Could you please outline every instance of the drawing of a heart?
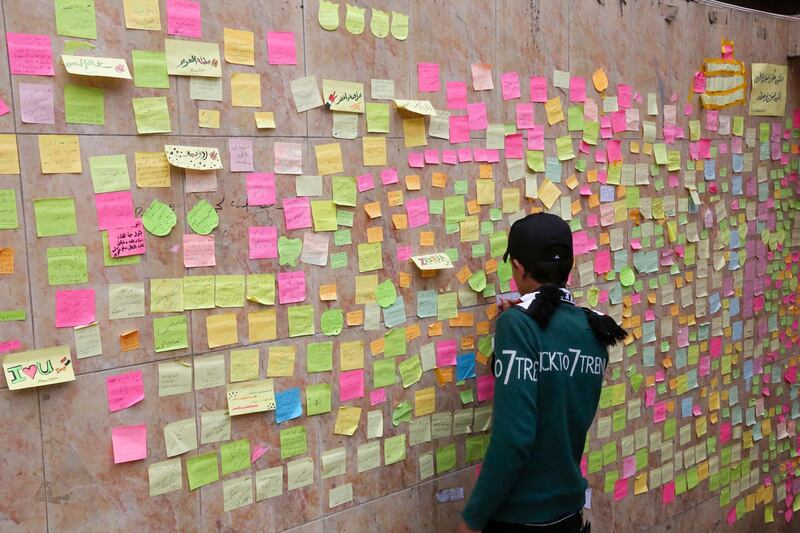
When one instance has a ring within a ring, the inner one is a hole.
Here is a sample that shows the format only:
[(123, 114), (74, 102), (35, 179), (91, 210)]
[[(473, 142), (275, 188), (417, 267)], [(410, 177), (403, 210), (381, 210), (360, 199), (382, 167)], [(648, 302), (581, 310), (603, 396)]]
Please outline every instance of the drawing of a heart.
[(29, 366), (22, 369), (22, 372), (28, 376), (29, 378), (33, 379), (35, 375), (37, 372), (37, 368), (35, 364), (33, 364)]

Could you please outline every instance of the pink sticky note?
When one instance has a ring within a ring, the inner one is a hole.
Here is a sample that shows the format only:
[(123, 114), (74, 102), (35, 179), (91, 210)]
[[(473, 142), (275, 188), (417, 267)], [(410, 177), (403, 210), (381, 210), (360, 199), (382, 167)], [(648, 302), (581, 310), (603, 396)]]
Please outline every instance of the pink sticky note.
[(358, 192), (364, 192), (375, 188), (374, 177), (372, 174), (364, 174), (366, 175), (361, 175), (356, 178)]
[(144, 399), (144, 388), (141, 369), (107, 377), (106, 382), (107, 395), (109, 411), (113, 412), (121, 410), (136, 404)]
[(544, 150), (544, 125), (535, 125), (528, 130), (528, 139), (527, 148), (530, 150), (537, 150), (541, 151)]
[(615, 162), (622, 161), (621, 140), (614, 139), (607, 141), (606, 146), (609, 162)]
[(408, 228), (414, 228), (424, 226), (430, 223), (427, 197), (422, 197), (420, 198), (412, 199), (405, 202), (408, 220)]
[(576, 76), (570, 76), (569, 91), (569, 102), (584, 102), (586, 99), (586, 94), (585, 90), (586, 86), (586, 79), (582, 77)]
[(424, 156), (425, 164), (439, 164), (439, 154), (438, 150), (434, 149), (424, 149)]
[(268, 63), (272, 65), (297, 65), (296, 55), (295, 38), (294, 32), (267, 32)]
[(413, 251), (411, 246), (403, 245), (398, 245), (396, 252), (397, 261), (401, 262), (405, 262), (409, 260), (411, 256)]
[(491, 90), (494, 88), (490, 64), (481, 63), (471, 64), (471, 68), (473, 83), (473, 90), (477, 91), (486, 90)]
[(340, 373), (339, 385), (340, 401), (342, 402), (364, 397), (364, 369), (357, 369)]
[(57, 291), (55, 297), (56, 311), (55, 322), (57, 328), (84, 326), (95, 322), (95, 293), (94, 289), (82, 289), (80, 290), (61, 290)]
[(663, 485), (662, 492), (662, 504), (666, 505), (674, 501), (675, 497), (675, 482), (676, 481), (672, 480)]
[(2, 116), (8, 113), (9, 113), (9, 109), (5, 101), (1, 98), (0, 99), (0, 116)]
[(706, 86), (706, 79), (704, 73), (701, 71), (697, 71), (694, 76), (693, 83), (693, 93), (704, 93)]
[(494, 395), (494, 376), (491, 374), (477, 376), (477, 398), (479, 402), (491, 400)]
[(283, 199), (283, 204), (285, 224), (287, 230), (294, 229), (310, 228), (312, 225), (310, 202), (308, 197), (300, 197), (298, 198), (287, 198)]
[(520, 133), (505, 136), (505, 150), (506, 158), (511, 159), (524, 159), (523, 140), (523, 135)]
[(246, 175), (247, 203), (251, 206), (257, 206), (272, 205), (276, 203), (275, 184), (275, 177), (274, 173), (250, 173)]
[(419, 92), (437, 92), (440, 90), (439, 63), (417, 63), (418, 87)]
[(106, 230), (123, 227), (130, 227), (136, 225), (132, 195), (130, 191), (120, 191), (118, 192), (101, 193), (95, 195), (97, 219), (98, 219), (98, 229), (102, 230)]
[(700, 139), (698, 143), (698, 157), (702, 159), (711, 159), (711, 139)]
[(146, 247), (144, 231), (141, 220), (137, 219), (135, 225), (130, 227), (114, 228), (108, 230), (108, 235), (109, 251), (112, 257), (124, 257), (136, 255), (141, 255), (146, 253)]
[(212, 266), (216, 266), (215, 253), (215, 241), (213, 235), (184, 234), (183, 239), (183, 244), (184, 266), (188, 268)]
[(251, 226), (248, 231), (249, 235), (249, 259), (269, 259), (278, 257), (277, 244), (278, 238), (277, 231), (277, 227), (273, 226)]
[(488, 125), (486, 104), (482, 102), (477, 103), (472, 103), (467, 105), (467, 109), (469, 121), (469, 127), (471, 131), (487, 129)]
[(27, 34), (7, 32), (7, 38), (8, 52), (11, 71), (12, 74), (48, 76), (54, 76), (54, 71), (52, 56), (50, 35)]
[(546, 77), (536, 76), (530, 76), (530, 101), (537, 103), (546, 103), (548, 99), (547, 96), (547, 81)]
[(534, 108), (532, 103), (516, 103), (516, 123), (518, 129), (529, 129), (534, 127)]
[(256, 462), (260, 458), (268, 452), (268, 447), (259, 443), (258, 445), (254, 446), (251, 452), (251, 464)]
[(439, 341), (435, 343), (436, 357), (437, 367), (454, 366), (456, 365), (457, 344), (455, 339), (449, 339), (447, 340)]
[(277, 273), (278, 295), (280, 304), (303, 302), (306, 297), (306, 289), (305, 272), (301, 270), (300, 271), (284, 272)]
[(374, 389), (370, 391), (370, 405), (373, 406), (377, 405), (386, 401), (386, 388), (381, 388), (379, 389)]
[(457, 158), (457, 154), (455, 150), (442, 150), (442, 163), (454, 165), (458, 162)]
[(622, 478), (627, 479), (633, 476), (636, 472), (636, 456), (634, 455), (623, 458), (623, 474)]
[(230, 172), (251, 172), (254, 170), (253, 155), (253, 149), (252, 140), (248, 138), (229, 138), (228, 143), (230, 162)]
[(595, 264), (595, 273), (599, 275), (605, 274), (611, 270), (611, 262), (610, 251), (604, 250), (596, 253), (594, 262)]
[(614, 500), (619, 501), (623, 499), (627, 496), (628, 488), (628, 484), (627, 479), (619, 479), (615, 482), (614, 493)]
[(632, 104), (633, 91), (631, 87), (627, 85), (621, 84), (617, 84), (617, 99), (618, 107), (623, 109), (630, 108)]
[(170, 35), (194, 37), (198, 38), (202, 36), (202, 29), (201, 10), (200, 3), (190, 0), (167, 0), (166, 4), (167, 14), (167, 33)]
[(55, 124), (53, 89), (52, 85), (46, 84), (41, 84), (19, 83), (20, 103), (21, 122), (35, 124)]
[(457, 109), (466, 109), (467, 105), (467, 87), (465, 82), (446, 82), (446, 96), (447, 108), (448, 110)]
[(503, 100), (507, 100), (520, 98), (521, 94), (519, 76), (517, 72), (507, 72), (501, 74), (501, 84)]
[(419, 152), (407, 152), (407, 158), (408, 166), (411, 168), (424, 168), (425, 164), (424, 157), (423, 153)]
[(464, 115), (460, 116), (452, 115), (449, 118), (449, 140), (451, 144), (470, 143), (470, 125), (468, 116)]
[(389, 185), (394, 184), (399, 182), (399, 180), (397, 168), (393, 167), (383, 169), (380, 173), (381, 181), (383, 185)]
[(112, 428), (112, 441), (114, 460), (115, 464), (146, 459), (147, 455), (147, 425), (131, 425), (129, 426), (120, 426)]
[(472, 151), (470, 147), (460, 148), (457, 151), (458, 159), (459, 163), (469, 162), (472, 161)]

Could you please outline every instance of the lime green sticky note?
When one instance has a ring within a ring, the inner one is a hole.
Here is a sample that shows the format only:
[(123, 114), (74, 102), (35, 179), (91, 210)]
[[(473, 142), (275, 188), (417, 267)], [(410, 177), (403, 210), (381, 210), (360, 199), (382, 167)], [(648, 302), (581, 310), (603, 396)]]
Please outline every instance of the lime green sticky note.
[(455, 318), (458, 316), (457, 307), (457, 292), (449, 292), (437, 295), (437, 320), (445, 320)]
[(310, 335), (314, 335), (314, 309), (313, 305), (296, 305), (288, 308), (288, 315), (289, 333), (290, 337)]
[(376, 359), (373, 363), (373, 384), (374, 388), (381, 388), (393, 385), (396, 383), (396, 367), (394, 358), (388, 358), (384, 359)]
[(132, 50), (132, 56), (134, 75), (134, 86), (140, 88), (169, 88), (169, 78), (167, 72), (167, 65), (165, 52), (156, 51)]
[(145, 98), (132, 98), (132, 102), (138, 134), (167, 133), (172, 132), (168, 105), (166, 97), (147, 97)]
[(217, 275), (215, 278), (215, 305), (218, 307), (243, 307), (245, 302), (245, 275)]
[(382, 247), (380, 242), (374, 243), (362, 243), (358, 244), (359, 270), (361, 273), (375, 270), (379, 270), (383, 268), (382, 253)]
[(202, 486), (218, 481), (219, 477), (217, 451), (189, 458), (186, 461), (189, 486), (190, 490), (194, 490)]
[(71, 247), (47, 248), (47, 255), (48, 279), (50, 285), (82, 284), (88, 282), (88, 269), (86, 247), (84, 246)]
[(628, 287), (634, 284), (635, 280), (635, 274), (633, 270), (630, 266), (624, 266), (620, 273), (620, 282), (624, 287)]
[(598, 141), (599, 129), (599, 122), (595, 121), (584, 122), (583, 131), (583, 141), (591, 145), (596, 146)]
[(142, 216), (142, 222), (145, 229), (150, 233), (157, 236), (164, 236), (168, 235), (177, 222), (177, 217), (174, 211), (168, 205), (157, 200), (153, 200), (148, 208), (144, 212)]
[(182, 314), (177, 316), (171, 316), (153, 319), (154, 344), (156, 352), (161, 352), (188, 348), (188, 341), (186, 316)]
[(379, 103), (370, 103), (372, 102), (366, 104), (367, 133), (390, 133), (389, 108), (389, 104)]
[(385, 357), (393, 357), (406, 354), (407, 348), (406, 332), (405, 328), (394, 328), (384, 335), (384, 353)]
[(302, 240), (298, 238), (291, 239), (281, 235), (278, 240), (279, 265), (283, 265), (296, 266), (302, 250)]
[(333, 200), (334, 204), (342, 206), (355, 207), (357, 204), (357, 190), (355, 178), (350, 176), (334, 176), (332, 180), (333, 196)]
[(76, 50), (83, 49), (94, 49), (95, 47), (93, 44), (82, 41), (78, 41), (64, 40), (64, 54), (72, 55)]
[(203, 199), (198, 202), (187, 214), (187, 222), (192, 230), (201, 235), (208, 235), (219, 225), (219, 218), (215, 209), (207, 200)]
[(307, 415), (310, 416), (331, 412), (331, 385), (326, 383), (322, 383), (320, 384), (308, 385), (306, 388), (306, 395)]
[(477, 436), (471, 436), (466, 438), (466, 448), (465, 461), (469, 463), (481, 460), (485, 455), (484, 439), (482, 435)]
[(280, 440), (281, 458), (282, 460), (307, 453), (307, 431), (305, 426), (296, 426), (289, 428), (280, 430), (279, 436)]
[(130, 190), (130, 181), (126, 158), (124, 154), (119, 154), (115, 155), (110, 155), (89, 157), (90, 170), (94, 191), (96, 193), (116, 192), (119, 191)]
[(187, 276), (183, 278), (184, 288), (184, 307), (187, 310), (202, 309), (210, 309), (215, 307), (215, 280), (214, 276)]
[(333, 201), (325, 200), (313, 200), (311, 204), (312, 215), (314, 227), (314, 231), (335, 231), (337, 228), (336, 209), (336, 205)]
[(77, 234), (77, 225), (74, 198), (70, 197), (63, 198), (52, 198), (38, 199), (34, 200), (34, 210), (37, 232), (38, 237), (69, 235), (73, 235)]
[(104, 266), (121, 266), (126, 265), (139, 264), (142, 256), (140, 255), (123, 256), (116, 258), (111, 255), (107, 231), (101, 231), (102, 237), (102, 243)]
[(68, 124), (77, 124), (104, 125), (104, 91), (98, 88), (66, 84), (64, 88), (65, 106), (65, 119)]
[(487, 284), (487, 279), (484, 270), (478, 270), (472, 274), (468, 280), (469, 285), (475, 292), (479, 292), (483, 291)]
[(337, 252), (331, 254), (330, 259), (330, 264), (332, 269), (339, 269), (346, 268), (348, 264), (347, 253), (345, 252)]
[(321, 328), (323, 333), (328, 336), (334, 336), (340, 334), (344, 326), (344, 314), (341, 309), (335, 308), (337, 309), (328, 309), (323, 312), (321, 316)]
[(580, 131), (584, 129), (584, 122), (583, 111), (582, 106), (576, 105), (570, 105), (568, 108), (568, 131)]
[(22, 321), (26, 320), (26, 311), (23, 309), (16, 309), (14, 310), (8, 310), (0, 311), (0, 322), (17, 321)]
[(437, 448), (435, 454), (437, 475), (455, 468), (456, 464), (456, 452), (455, 443), (452, 443), (446, 446)]
[(561, 161), (569, 160), (574, 158), (573, 144), (571, 136), (567, 135), (556, 138), (556, 143), (558, 159)]
[(307, 366), (308, 372), (326, 372), (332, 370), (333, 352), (333, 342), (320, 342), (318, 343), (311, 343), (307, 345)]
[(393, 411), (392, 416), (392, 422), (394, 426), (398, 425), (402, 422), (409, 422), (412, 417), (412, 405), (410, 401), (406, 400), (398, 404)]
[(400, 363), (398, 367), (401, 375), (402, 383), (404, 388), (407, 388), (420, 380), (422, 375), (421, 361), (419, 355), (414, 355)]
[(397, 294), (395, 286), (391, 279), (387, 279), (376, 286), (375, 294), (376, 300), (380, 307), (385, 308), (389, 307), (394, 304), (397, 298)]
[(531, 171), (536, 172), (544, 172), (546, 168), (545, 163), (544, 155), (544, 151), (534, 150), (528, 150), (526, 153), (527, 165)]
[(0, 189), (0, 229), (16, 229), (18, 226), (18, 219), (16, 203), (16, 193), (14, 189)]
[(463, 196), (457, 195), (445, 197), (444, 201), (445, 223), (457, 223), (465, 220), (466, 218), (464, 200)]
[(96, 28), (95, 5), (94, 0), (55, 0), (55, 14), (57, 35), (90, 39), (97, 39)]
[(390, 465), (399, 462), (404, 461), (406, 457), (406, 436), (404, 433), (395, 436), (386, 438), (384, 441), (384, 465)]
[(468, 390), (463, 390), (459, 392), (460, 399), (463, 405), (465, 405), (473, 402), (474, 398), (473, 389), (466, 389)]
[(250, 466), (250, 443), (246, 438), (221, 445), (220, 451), (222, 466), (222, 476), (246, 469)]
[(247, 300), (256, 302), (265, 305), (275, 305), (275, 279), (274, 274), (248, 274), (246, 279), (247, 293)]

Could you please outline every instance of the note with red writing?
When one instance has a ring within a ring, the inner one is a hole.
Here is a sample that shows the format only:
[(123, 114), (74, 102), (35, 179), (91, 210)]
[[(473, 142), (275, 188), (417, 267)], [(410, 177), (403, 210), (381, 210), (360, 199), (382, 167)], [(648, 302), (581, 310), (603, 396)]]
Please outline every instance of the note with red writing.
[(136, 404), (144, 399), (144, 388), (141, 369), (121, 374), (110, 376), (106, 379), (106, 383), (108, 404), (110, 412), (118, 411)]
[(112, 428), (112, 444), (115, 464), (146, 459), (147, 455), (147, 425), (130, 425)]
[(295, 37), (294, 32), (267, 32), (268, 63), (272, 65), (297, 65), (296, 56)]
[(145, 254), (146, 250), (144, 231), (141, 220), (136, 220), (136, 224), (130, 227), (114, 228), (108, 230), (108, 234), (109, 250), (112, 257), (124, 257)]
[(169, 35), (173, 35), (193, 37), (202, 37), (202, 29), (201, 10), (199, 2), (188, 0), (167, 0), (166, 6), (167, 12), (167, 31)]
[(279, 304), (302, 302), (306, 297), (306, 290), (305, 275), (304, 271), (296, 271), (292, 272), (281, 272), (277, 274)]
[(65, 290), (57, 291), (55, 296), (56, 302), (56, 315), (55, 319), (57, 328), (84, 326), (95, 322), (95, 293), (94, 289), (84, 289), (80, 290)]
[(11, 74), (54, 76), (54, 71), (52, 56), (50, 35), (26, 34), (7, 32), (7, 38), (8, 52), (11, 70)]

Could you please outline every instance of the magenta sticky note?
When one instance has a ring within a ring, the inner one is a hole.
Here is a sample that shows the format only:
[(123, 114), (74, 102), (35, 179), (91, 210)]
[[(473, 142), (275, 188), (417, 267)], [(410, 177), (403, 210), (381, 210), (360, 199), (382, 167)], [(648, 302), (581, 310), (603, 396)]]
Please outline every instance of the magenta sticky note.
[(5, 353), (16, 350), (22, 347), (22, 343), (18, 338), (13, 340), (0, 342), (0, 354)]
[(249, 259), (269, 259), (278, 257), (277, 244), (278, 238), (277, 227), (273, 226), (251, 226), (248, 231), (249, 237)]
[(123, 227), (130, 227), (136, 225), (132, 195), (130, 191), (120, 191), (118, 192), (101, 193), (95, 195), (96, 209), (99, 230), (106, 230)]
[(599, 275), (605, 274), (611, 270), (611, 260), (610, 251), (605, 250), (603, 251), (599, 251), (595, 254), (594, 261), (594, 265), (595, 273)]
[(530, 89), (530, 101), (537, 103), (546, 103), (548, 99), (547, 96), (547, 81), (546, 77), (540, 76), (531, 76), (529, 81)]
[(636, 472), (636, 455), (631, 455), (623, 458), (623, 474), (622, 476), (623, 480), (632, 477)]
[(300, 271), (284, 272), (277, 273), (278, 294), (279, 304), (295, 303), (304, 301), (306, 297), (306, 289), (305, 272), (301, 270)]
[(627, 479), (619, 479), (615, 482), (614, 491), (614, 500), (619, 501), (623, 499), (627, 496), (628, 488), (628, 483)]
[(622, 160), (621, 140), (613, 139), (606, 142), (606, 149), (608, 157), (608, 162), (617, 162)]
[(466, 82), (446, 82), (446, 102), (448, 110), (459, 109), (466, 109), (467, 105), (467, 87)]
[(694, 76), (693, 81), (693, 92), (700, 94), (705, 92), (706, 86), (706, 77), (702, 71), (697, 71)]
[(698, 157), (702, 159), (711, 159), (711, 139), (700, 139), (697, 145), (698, 147)]
[(272, 65), (297, 65), (296, 55), (295, 36), (294, 32), (267, 32), (268, 63)]
[(461, 148), (457, 149), (458, 159), (459, 163), (469, 162), (472, 161), (472, 150), (469, 146), (465, 148)]
[(528, 130), (527, 148), (530, 150), (536, 150), (540, 151), (544, 150), (544, 125), (535, 125)]
[(477, 398), (479, 402), (493, 399), (494, 395), (494, 376), (491, 374), (477, 376)]
[(55, 322), (56, 328), (60, 328), (84, 326), (95, 322), (95, 293), (94, 289), (82, 289), (78, 290), (62, 290), (56, 291), (55, 300), (56, 310)]
[(141, 369), (132, 371), (107, 377), (106, 384), (108, 404), (110, 413), (130, 407), (144, 399), (144, 387)]
[(488, 124), (486, 104), (482, 102), (469, 104), (468, 103), (467, 108), (470, 130), (474, 131), (487, 129)]
[(435, 149), (424, 149), (424, 158), (425, 164), (439, 164), (439, 151)]
[(534, 108), (532, 103), (516, 103), (516, 124), (518, 129), (529, 129), (534, 127)]
[(401, 262), (405, 262), (409, 260), (412, 255), (413, 250), (411, 246), (403, 245), (398, 245), (396, 251), (396, 255), (397, 261)]
[(0, 116), (2, 116), (8, 113), (9, 113), (9, 109), (5, 101), (1, 98), (0, 99)]
[(524, 159), (523, 136), (520, 132), (515, 134), (507, 135), (505, 137), (505, 153), (507, 158), (512, 159)]
[(253, 155), (253, 150), (252, 139), (246, 138), (229, 138), (228, 143), (230, 162), (230, 172), (251, 172), (254, 170)]
[(364, 370), (362, 369), (350, 370), (352, 371), (341, 372), (339, 378), (339, 388), (340, 400), (342, 402), (364, 397)]
[(460, 116), (452, 115), (449, 118), (449, 140), (451, 144), (470, 143), (470, 128), (468, 116), (464, 115)]
[(115, 464), (146, 459), (147, 455), (147, 425), (130, 425), (128, 426), (119, 426), (112, 428), (112, 441), (114, 460)]
[(137, 255), (141, 255), (146, 253), (145, 233), (141, 220), (137, 219), (135, 225), (130, 227), (114, 228), (108, 230), (108, 235), (109, 251), (111, 256), (116, 258)]
[(424, 168), (425, 164), (424, 157), (423, 153), (419, 152), (407, 152), (407, 161), (410, 168)]
[(374, 389), (370, 391), (370, 405), (373, 406), (377, 405), (386, 401), (386, 388), (381, 388), (379, 389)]
[(503, 100), (507, 100), (520, 98), (521, 92), (519, 76), (517, 72), (507, 72), (501, 74), (501, 82), (502, 96)]
[(569, 102), (584, 102), (586, 99), (586, 79), (578, 76), (570, 76), (569, 91)]
[(458, 162), (456, 150), (442, 150), (442, 162), (445, 164), (455, 165)]
[(391, 167), (381, 170), (380, 174), (382, 185), (389, 185), (394, 184), (399, 182), (399, 180), (397, 168), (393, 167)]
[(436, 342), (435, 345), (437, 367), (454, 366), (456, 365), (457, 344), (455, 339), (449, 339)]
[(297, 198), (287, 198), (283, 199), (283, 203), (285, 226), (287, 230), (309, 228), (312, 226), (312, 221), (310, 205), (310, 201), (308, 197), (301, 197)]
[(167, 0), (166, 4), (167, 14), (167, 33), (171, 35), (193, 37), (197, 38), (202, 37), (202, 24), (200, 3), (190, 0)]
[(275, 182), (275, 177), (274, 173), (248, 173), (246, 177), (247, 203), (251, 206), (259, 206), (272, 205), (276, 203)]
[(8, 32), (7, 37), (8, 52), (11, 71), (11, 74), (49, 76), (54, 76), (50, 35), (44, 35), (16, 33)]
[(53, 89), (51, 84), (43, 84), (19, 83), (20, 113), (22, 122), (33, 124), (55, 124)]
[(215, 241), (213, 235), (184, 234), (183, 239), (183, 246), (184, 266), (188, 268), (214, 266), (216, 265), (215, 254)]
[(439, 63), (417, 63), (418, 87), (419, 92), (439, 92), (440, 88)]
[(267, 446), (260, 444), (255, 445), (251, 451), (251, 460), (250, 458), (251, 463), (255, 463), (258, 459), (265, 455), (269, 448)]
[(617, 99), (618, 107), (623, 109), (630, 108), (632, 104), (633, 91), (631, 86), (623, 84), (617, 84)]
[(427, 196), (408, 200), (405, 203), (408, 220), (408, 228), (415, 228), (427, 225), (430, 222)]
[(372, 174), (365, 174), (357, 177), (356, 180), (357, 184), (357, 188), (359, 192), (364, 192), (375, 188), (374, 177)]

